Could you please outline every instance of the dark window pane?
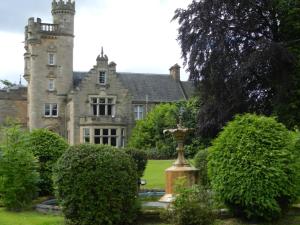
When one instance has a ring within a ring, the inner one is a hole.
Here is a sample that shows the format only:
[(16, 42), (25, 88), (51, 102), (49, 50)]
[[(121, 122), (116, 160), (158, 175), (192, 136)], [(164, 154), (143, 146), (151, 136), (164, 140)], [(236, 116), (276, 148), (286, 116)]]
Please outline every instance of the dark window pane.
[(112, 115), (112, 105), (108, 105), (107, 108), (107, 115)]
[(97, 98), (92, 98), (92, 103), (96, 104), (97, 102)]
[(111, 144), (112, 146), (116, 146), (117, 145), (116, 138), (117, 137), (111, 137)]
[(52, 107), (52, 116), (57, 116), (57, 104), (53, 104)]
[(100, 104), (105, 104), (105, 98), (100, 98)]
[(50, 115), (50, 104), (45, 104), (45, 115), (48, 116)]
[(90, 143), (90, 138), (89, 137), (85, 137), (84, 140), (85, 143)]
[(92, 105), (93, 109), (93, 115), (97, 115), (97, 105)]
[(99, 115), (105, 115), (105, 105), (99, 105)]
[(108, 129), (103, 129), (103, 135), (108, 135)]
[(94, 137), (94, 143), (96, 144), (100, 144), (100, 137)]
[(100, 129), (95, 129), (94, 131), (94, 135), (100, 135)]
[(103, 144), (108, 144), (108, 137), (103, 137)]
[(111, 135), (116, 135), (116, 129), (111, 129)]

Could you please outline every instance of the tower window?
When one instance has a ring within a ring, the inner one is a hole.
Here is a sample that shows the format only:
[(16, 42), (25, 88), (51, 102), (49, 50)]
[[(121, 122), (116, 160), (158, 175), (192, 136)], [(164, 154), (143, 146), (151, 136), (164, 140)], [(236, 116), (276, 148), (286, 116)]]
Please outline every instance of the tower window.
[(106, 72), (102, 71), (100, 71), (99, 76), (99, 84), (105, 85), (106, 83)]
[(55, 65), (55, 54), (53, 53), (48, 53), (48, 65)]
[(115, 99), (113, 98), (92, 97), (90, 100), (92, 109), (92, 114), (95, 116), (111, 116), (115, 115)]
[(46, 103), (44, 106), (44, 116), (47, 117), (57, 117), (58, 115), (58, 105), (55, 103)]
[(55, 80), (54, 79), (50, 79), (48, 82), (48, 90), (50, 91), (54, 91), (55, 89)]
[(134, 112), (135, 120), (139, 120), (143, 119), (144, 113), (144, 106), (142, 105), (135, 105), (134, 108)]

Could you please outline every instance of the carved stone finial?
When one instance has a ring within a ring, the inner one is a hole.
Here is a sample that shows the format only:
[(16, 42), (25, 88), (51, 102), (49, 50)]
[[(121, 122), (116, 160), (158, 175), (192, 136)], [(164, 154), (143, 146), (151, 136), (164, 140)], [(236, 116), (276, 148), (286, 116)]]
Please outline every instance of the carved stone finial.
[(101, 57), (103, 58), (104, 55), (103, 46), (101, 48)]

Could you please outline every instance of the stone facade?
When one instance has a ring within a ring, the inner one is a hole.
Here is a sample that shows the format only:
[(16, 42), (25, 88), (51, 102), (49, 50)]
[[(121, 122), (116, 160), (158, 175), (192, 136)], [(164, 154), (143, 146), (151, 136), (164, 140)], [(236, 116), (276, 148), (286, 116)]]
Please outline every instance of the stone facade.
[[(127, 140), (136, 121), (143, 118), (152, 107), (159, 103), (177, 101), (188, 98), (192, 93), (193, 88), (191, 82), (180, 82), (180, 67), (176, 64), (170, 68), (170, 74), (145, 74), (116, 72), (116, 63), (108, 61), (108, 57), (102, 51), (96, 59), (95, 65), (87, 72), (73, 72), (73, 63), (74, 22), (75, 8), (75, 1), (52, 0), (52, 8), (53, 24), (43, 23), (41, 19), (29, 18), (28, 24), (25, 28), (25, 59), (24, 78), (28, 81), (27, 102), (25, 96), (22, 103), (23, 112), (27, 103), (28, 125), (30, 130), (37, 128), (46, 128), (58, 133), (67, 139), (70, 144), (86, 143), (107, 144), (120, 147), (126, 145)], [(26, 113), (20, 115), (18, 109), (21, 103), (16, 100), (14, 105), (18, 105), (13, 115), (20, 116), (24, 124), (27, 118)], [(13, 110), (8, 108), (0, 109), (0, 117)]]
[(0, 124), (4, 123), (6, 119), (10, 119), (17, 120), (22, 126), (26, 127), (27, 125), (27, 88), (23, 87), (19, 87), (17, 86), (13, 88), (0, 90)]

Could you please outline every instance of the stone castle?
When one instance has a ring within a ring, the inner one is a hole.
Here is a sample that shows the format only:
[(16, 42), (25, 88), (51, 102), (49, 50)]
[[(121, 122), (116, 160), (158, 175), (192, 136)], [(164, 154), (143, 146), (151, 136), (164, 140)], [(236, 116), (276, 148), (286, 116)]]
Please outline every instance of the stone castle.
[(73, 72), (74, 21), (75, 9), (75, 1), (52, 0), (52, 9), (53, 23), (43, 23), (41, 19), (29, 18), (25, 31), (24, 77), (28, 83), (28, 87), (22, 87), (0, 91), (0, 124), (6, 116), (16, 117), (31, 130), (37, 128), (46, 128), (58, 133), (67, 139), (70, 144), (86, 143), (105, 144), (120, 147), (126, 145), (127, 139), (136, 121), (143, 118), (155, 104), (189, 99), (193, 91), (192, 82), (180, 82), (180, 67), (176, 64), (170, 68), (170, 74), (150, 74), (117, 72), (115, 63), (109, 61), (107, 56), (103, 52), (103, 48), (94, 65), (89, 72)]

